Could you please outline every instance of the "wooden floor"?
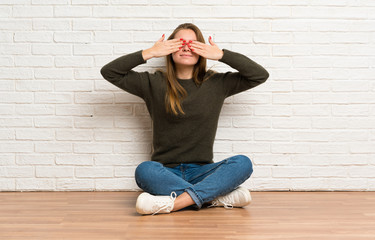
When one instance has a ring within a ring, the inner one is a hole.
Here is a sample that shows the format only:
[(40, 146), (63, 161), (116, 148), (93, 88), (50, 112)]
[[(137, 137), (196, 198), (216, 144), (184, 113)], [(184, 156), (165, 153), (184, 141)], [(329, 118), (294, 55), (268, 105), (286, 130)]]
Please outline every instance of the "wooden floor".
[(252, 204), (242, 209), (206, 208), (199, 211), (192, 209), (169, 214), (163, 214), (152, 216), (140, 216), (135, 211), (135, 202), (139, 192), (26, 192), (20, 193), (0, 192), (0, 240), (7, 240), (21, 239), (26, 240), (53, 240), (58, 239), (81, 240), (148, 239), (249, 239), (322, 240), (327, 239), (344, 240), (375, 239), (375, 192), (252, 192), (253, 200)]

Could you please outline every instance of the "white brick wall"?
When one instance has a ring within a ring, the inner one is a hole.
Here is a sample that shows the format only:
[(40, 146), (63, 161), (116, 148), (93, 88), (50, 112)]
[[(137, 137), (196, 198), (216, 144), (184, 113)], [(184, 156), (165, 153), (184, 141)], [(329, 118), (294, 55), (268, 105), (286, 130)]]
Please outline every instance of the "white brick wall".
[[(124, 54), (149, 47), (164, 33), (168, 36), (177, 25), (184, 22), (193, 22), (201, 28), (206, 38), (211, 34), (219, 46), (243, 53), (263, 65), (271, 74), (266, 84), (227, 99), (223, 108), (214, 149), (215, 162), (236, 154), (246, 154), (253, 160), (255, 172), (246, 185), (254, 190), (375, 190), (375, 14), (375, 4), (371, 1), (343, 0), (328, 1), (288, 0), (279, 1), (231, 0), (182, 1), (162, 0), (99, 0), (95, 1), (83, 0), (1, 0), (0, 8), (0, 191), (132, 190), (138, 189), (133, 178), (135, 165), (150, 159), (152, 134), (151, 121), (142, 100), (118, 89), (103, 79), (99, 71), (104, 64)], [(163, 64), (162, 59), (153, 59), (137, 70), (153, 70)], [(209, 65), (220, 71), (232, 70), (223, 64), (209, 60)]]

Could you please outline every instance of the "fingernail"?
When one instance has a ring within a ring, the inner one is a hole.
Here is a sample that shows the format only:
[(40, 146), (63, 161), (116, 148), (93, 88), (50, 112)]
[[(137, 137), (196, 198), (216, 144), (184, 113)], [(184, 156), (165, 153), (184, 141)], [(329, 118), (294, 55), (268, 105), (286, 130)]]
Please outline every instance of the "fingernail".
[(164, 37), (166, 35), (164, 34), (161, 36)]
[(182, 47), (179, 47), (180, 50)]
[(186, 42), (186, 40), (183, 40), (183, 42)]
[(182, 43), (182, 45), (185, 45), (185, 43)]
[(191, 49), (191, 51), (194, 51), (194, 49)]
[(183, 40), (183, 38), (180, 38), (180, 40)]
[(191, 41), (193, 40), (189, 40), (189, 43), (193, 42)]
[(211, 36), (209, 36), (210, 41), (211, 40)]

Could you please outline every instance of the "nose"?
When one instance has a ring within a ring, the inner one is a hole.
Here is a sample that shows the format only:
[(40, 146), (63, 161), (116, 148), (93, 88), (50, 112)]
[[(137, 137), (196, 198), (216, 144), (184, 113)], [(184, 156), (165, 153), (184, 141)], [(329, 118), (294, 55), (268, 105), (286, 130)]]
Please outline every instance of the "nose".
[(188, 48), (188, 44), (186, 44), (182, 46), (182, 50), (185, 51), (191, 51), (189, 47)]

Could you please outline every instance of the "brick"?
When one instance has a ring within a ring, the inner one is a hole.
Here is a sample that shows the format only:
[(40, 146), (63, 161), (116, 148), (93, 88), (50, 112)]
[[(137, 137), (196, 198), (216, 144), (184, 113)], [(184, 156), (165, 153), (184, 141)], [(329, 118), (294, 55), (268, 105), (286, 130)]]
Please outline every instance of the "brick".
[(247, 128), (270, 128), (271, 126), (271, 119), (270, 119), (266, 117), (237, 117), (233, 118), (233, 125), (234, 127)]
[(366, 142), (358, 143), (359, 142), (351, 144), (350, 145), (350, 152), (353, 153), (375, 153), (375, 144), (373, 143)]
[(276, 6), (266, 7), (266, 8), (262, 6), (261, 7), (257, 6), (255, 7), (254, 8), (254, 17), (257, 18), (289, 18), (291, 15), (291, 8), (287, 6)]
[(114, 169), (111, 167), (77, 167), (75, 170), (75, 176), (78, 178), (101, 178), (105, 177), (106, 178), (115, 176), (114, 175)]
[(289, 43), (292, 41), (292, 37), (291, 33), (275, 32), (266, 32), (268, 33), (255, 32), (254, 35), (253, 39), (254, 43), (263, 43), (268, 44), (272, 43), (276, 44), (283, 43)]
[(1, 93), (2, 99), (2, 103), (32, 103), (33, 99), (33, 94), (31, 93), (11, 92), (7, 93), (6, 91), (5, 93)]
[(54, 83), (50, 81), (42, 80), (17, 80), (16, 83), (16, 90), (19, 91), (35, 92), (40, 91), (53, 91), (54, 87)]
[(134, 178), (115, 178), (113, 179), (96, 179), (95, 182), (95, 190), (125, 190), (136, 191), (140, 191), (139, 187), (137, 186), (135, 181)]
[(54, 0), (46, 2), (42, 0), (32, 0), (32, 4), (39, 4), (37, 5), (41, 4), (41, 5), (45, 4), (62, 5), (67, 4), (70, 2), (67, 0)]
[(6, 166), (4, 167), (0, 167), (0, 176), (3, 177), (9, 178), (13, 177), (14, 178), (33, 177), (35, 176), (34, 169), (34, 167), (18, 166)]
[(72, 53), (72, 47), (70, 46), (65, 45), (61, 44), (33, 44), (32, 49), (32, 53), (35, 55), (71, 55)]
[[(60, 31), (64, 31), (62, 30), (69, 31), (70, 29), (70, 21), (67, 19), (49, 19), (48, 21), (40, 19), (33, 19), (32, 26), (33, 24), (33, 29), (38, 30), (43, 30)], [(57, 16), (58, 8), (55, 7), (54, 11), (54, 15)]]
[(311, 149), (312, 153), (321, 153), (325, 154), (330, 153), (344, 154), (349, 152), (349, 148), (348, 144), (344, 143), (337, 144), (335, 143), (323, 143), (325, 144), (320, 143), (318, 144), (313, 144), (311, 145)]
[(369, 114), (369, 110), (368, 106), (364, 105), (358, 105), (351, 104), (353, 105), (333, 105), (332, 108), (332, 112), (333, 116), (368, 116)]
[(60, 178), (56, 180), (56, 190), (60, 190), (65, 191), (65, 190), (74, 191), (90, 191), (94, 190), (94, 180), (92, 179), (87, 180), (85, 179), (76, 179), (64, 178)]
[(94, 139), (97, 141), (104, 141), (109, 142), (113, 141), (118, 142), (122, 142), (124, 141), (129, 142), (133, 140), (133, 138), (134, 138), (129, 130), (121, 132), (122, 131), (111, 131), (95, 130), (94, 133)]
[(27, 67), (52, 67), (53, 65), (53, 61), (51, 57), (47, 56), (33, 56), (31, 57), (15, 57), (15, 62), (14, 62), (16, 66)]
[(113, 101), (113, 94), (111, 93), (99, 93), (101, 94), (95, 93), (76, 93), (75, 96), (75, 103), (93, 103), (97, 104), (97, 103), (101, 104), (106, 103), (112, 103)]
[(55, 134), (54, 130), (46, 129), (17, 129), (16, 132), (16, 140), (54, 140), (55, 138)]
[(15, 33), (14, 34), (14, 41), (17, 42), (34, 42), (38, 43), (45, 42), (45, 43), (52, 42), (53, 37), (52, 32), (17, 32)]
[(51, 80), (62, 79), (73, 79), (73, 71), (70, 69), (61, 69), (55, 68), (49, 69), (45, 69), (39, 68), (41, 69), (36, 68), (35, 70), (34, 68), (35, 78), (36, 79), (47, 79)]
[(58, 128), (61, 128), (72, 127), (72, 119), (69, 117), (52, 117), (46, 116), (48, 117), (35, 117), (34, 120), (35, 127)]
[(308, 93), (295, 93), (291, 94), (279, 93), (274, 93), (272, 96), (272, 103), (275, 104), (310, 104), (312, 101), (312, 95)]
[(17, 166), (18, 165), (32, 165), (30, 166), (37, 165), (54, 165), (55, 161), (55, 157), (54, 154), (18, 154), (16, 157)]
[(253, 138), (253, 131), (248, 129), (244, 129), (228, 128), (224, 128), (222, 129), (218, 129), (216, 135), (216, 139), (221, 140), (231, 140), (238, 141), (242, 140), (245, 141), (252, 140)]
[(292, 107), (292, 111), (294, 116), (330, 116), (331, 114), (331, 107), (328, 105), (318, 104), (320, 105), (297, 105)]
[(93, 106), (85, 105), (81, 105), (75, 104), (77, 105), (57, 105), (56, 108), (56, 115), (59, 116), (83, 116), (90, 117), (93, 115), (94, 111), (94, 107)]
[(54, 115), (55, 111), (55, 107), (51, 105), (47, 104), (31, 104), (33, 105), (27, 104), (18, 104), (15, 106), (15, 110), (16, 114), (21, 115), (39, 115), (37, 116), (44, 115)]
[(290, 153), (288, 154), (295, 153), (309, 153), (310, 151), (310, 146), (307, 144), (286, 143), (285, 143), (272, 143), (271, 146), (271, 153)]
[(311, 175), (311, 170), (310, 168), (302, 167), (292, 167), (294, 168), (288, 167), (283, 167), (277, 166), (279, 167), (273, 167), (272, 170), (272, 176), (278, 178), (309, 178)]
[(113, 151), (113, 146), (112, 144), (98, 143), (74, 143), (73, 145), (74, 149), (74, 153), (93, 153), (91, 154), (98, 153), (112, 153)]
[(38, 142), (36, 143), (35, 144), (35, 152), (40, 153), (63, 153), (72, 152), (72, 144), (70, 143), (49, 142)]
[(271, 142), (276, 141), (289, 141), (292, 139), (290, 131), (271, 130), (257, 130), (255, 131), (254, 132), (254, 140), (257, 141), (267, 141)]
[(295, 18), (302, 18), (323, 19), (327, 19), (325, 18), (332, 19), (366, 19), (367, 13), (365, 8), (359, 8), (361, 7), (356, 8), (332, 7), (315, 7), (308, 6), (304, 7), (293, 7), (292, 10), (292, 16)]
[(43, 166), (37, 166), (36, 169), (36, 177), (49, 178), (60, 178), (67, 177), (72, 178), (74, 175), (74, 168), (72, 167), (60, 167), (62, 166), (55, 167), (47, 166), (49, 167)]
[(15, 180), (13, 179), (0, 179), (0, 189), (3, 191), (15, 191)]
[(92, 16), (91, 11), (92, 11), (91, 8), (84, 6), (56, 6), (55, 5), (54, 10), (55, 17), (69, 18), (70, 17), (74, 18), (77, 17), (88, 17)]
[(88, 130), (56, 130), (56, 140), (63, 141), (89, 141), (93, 140), (93, 135), (92, 131)]
[(61, 81), (56, 81), (55, 84), (55, 91), (58, 92), (91, 92), (93, 89), (93, 82), (91, 81), (70, 80), (65, 81), (63, 80)]
[(0, 166), (10, 166), (15, 165), (16, 161), (15, 163), (15, 154), (4, 154), (0, 155)]
[(93, 159), (93, 155), (87, 154), (75, 154), (70, 153), (66, 154), (56, 154), (56, 164), (59, 165), (65, 165), (84, 166), (88, 166), (86, 165), (92, 166), (94, 162)]
[(213, 147), (213, 151), (216, 153), (231, 153), (232, 151), (232, 143), (228, 141), (224, 141), (216, 140)]
[(270, 143), (258, 143), (249, 142), (249, 141), (244, 143), (242, 142), (234, 142), (233, 145), (233, 152), (240, 154), (241, 153), (269, 153), (270, 151)]
[(91, 32), (73, 31), (69, 31), (65, 32), (55, 32), (53, 38), (53, 39), (56, 42), (71, 43), (88, 43), (92, 41), (92, 34)]
[(13, 16), (16, 17), (30, 18), (37, 17), (53, 17), (53, 7), (51, 6), (13, 6)]
[(123, 177), (134, 178), (135, 176), (135, 167), (115, 167), (115, 177)]
[[(117, 42), (124, 43), (128, 43), (132, 41), (133, 34), (131, 32), (123, 31), (113, 31), (109, 32), (97, 31), (94, 34), (94, 42), (101, 43), (112, 43)], [(128, 23), (129, 27), (130, 25), (136, 27), (139, 25), (135, 24), (135, 26), (133, 21), (129, 23), (129, 21), (123, 21), (119, 23), (118, 24), (119, 26), (115, 25), (118, 23), (112, 21), (112, 30), (120, 30), (124, 29), (129, 30), (128, 28), (121, 26), (124, 24)], [(112, 45), (111, 47), (111, 51), (108, 52), (112, 54)], [(138, 29), (133, 29), (136, 30), (140, 30)]]
[(50, 191), (55, 189), (55, 179), (45, 179), (37, 178), (39, 179), (31, 178), (22, 178), (16, 180), (16, 190), (19, 191), (39, 191), (37, 190), (46, 191)]
[(0, 126), (5, 127), (3, 126), (10, 127), (30, 127), (33, 125), (32, 118), (20, 117), (21, 118), (14, 117), (10, 117), (6, 118), (0, 118)]
[(47, 93), (37, 92), (39, 93), (35, 93), (35, 103), (43, 104), (44, 103), (64, 104), (73, 102), (72, 101), (72, 94), (68, 93)]
[(77, 56), (69, 57), (65, 56), (63, 57), (55, 57), (55, 65), (58, 67), (90, 67), (93, 65), (93, 61), (92, 57), (87, 56)]
[(140, 154), (151, 153), (151, 143), (136, 143), (131, 142), (127, 143), (117, 144), (113, 147), (115, 147), (114, 152), (118, 154), (124, 153), (129, 154)]
[(270, 106), (266, 105), (264, 106), (254, 106), (254, 115), (257, 116), (291, 116), (292, 114), (292, 110), (291, 106), (286, 105), (274, 106)]
[(111, 54), (112, 52), (112, 46), (110, 45), (97, 45), (89, 44), (91, 45), (79, 44), (75, 44), (73, 50), (74, 55), (98, 55), (103, 54), (101, 55), (107, 54)]
[[(10, 19), (12, 20), (6, 19), (4, 20), (0, 19), (0, 25), (2, 30), (13, 30), (11, 31), (20, 30), (32, 30), (32, 21), (31, 19), (25, 20), (27, 19)], [(12, 4), (14, 4), (13, 2)]]
[(112, 117), (76, 117), (74, 120), (74, 126), (77, 128), (111, 128), (114, 126), (114, 122)]
[(15, 44), (5, 44), (5, 43), (0, 45), (0, 53), (4, 54), (5, 55), (26, 55), (30, 53), (31, 48), (30, 44), (26, 43), (25, 44), (21, 43)]
[[(100, 166), (129, 166), (137, 164), (139, 161), (131, 155), (125, 154), (101, 154), (99, 155), (95, 155), (95, 165)], [(145, 160), (147, 159), (142, 159)]]

